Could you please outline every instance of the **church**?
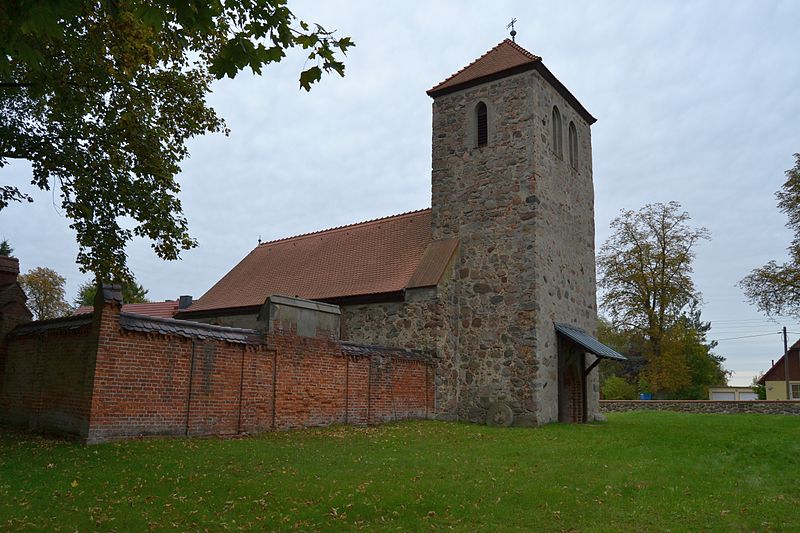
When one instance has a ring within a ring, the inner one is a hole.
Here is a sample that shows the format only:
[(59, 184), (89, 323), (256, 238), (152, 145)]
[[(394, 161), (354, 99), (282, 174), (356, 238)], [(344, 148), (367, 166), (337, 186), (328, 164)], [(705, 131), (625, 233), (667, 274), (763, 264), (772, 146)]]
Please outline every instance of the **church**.
[(259, 244), (196, 302), (187, 297), (168, 303), (124, 306), (120, 286), (102, 286), (92, 307), (65, 318), (33, 322), (17, 280), (19, 259), (0, 256), (0, 421), (39, 431), (74, 435), (89, 443), (151, 435), (238, 435), (333, 424), (371, 424), (404, 419), (428, 418), (503, 426), (534, 426), (555, 422), (587, 422), (600, 418), (597, 365), (602, 358), (625, 359), (592, 337), (597, 322), (591, 129), (595, 119), (536, 56), (506, 39), (479, 58), (427, 91), (433, 101), (431, 208)]
[(340, 313), (340, 337), (343, 341), (417, 350), (436, 356), (435, 409), (437, 418), (503, 425), (532, 426), (556, 421), (589, 422), (598, 415), (597, 363), (601, 357), (623, 358), (591, 337), (596, 327), (596, 298), (591, 126), (596, 120), (536, 56), (508, 39), (426, 92), (433, 100), (431, 208), (259, 244), (210, 290), (175, 318), (238, 328), (257, 328), (262, 307), (271, 295), (283, 295), (337, 306)]

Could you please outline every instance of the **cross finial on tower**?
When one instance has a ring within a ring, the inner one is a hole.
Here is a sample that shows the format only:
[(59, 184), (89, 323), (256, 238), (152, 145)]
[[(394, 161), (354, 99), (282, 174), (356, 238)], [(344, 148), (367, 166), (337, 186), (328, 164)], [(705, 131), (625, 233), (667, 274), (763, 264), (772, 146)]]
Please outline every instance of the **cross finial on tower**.
[(515, 37), (517, 33), (514, 28), (515, 23), (517, 22), (517, 18), (512, 18), (511, 22), (506, 27), (511, 29), (510, 34), (513, 42), (515, 42)]

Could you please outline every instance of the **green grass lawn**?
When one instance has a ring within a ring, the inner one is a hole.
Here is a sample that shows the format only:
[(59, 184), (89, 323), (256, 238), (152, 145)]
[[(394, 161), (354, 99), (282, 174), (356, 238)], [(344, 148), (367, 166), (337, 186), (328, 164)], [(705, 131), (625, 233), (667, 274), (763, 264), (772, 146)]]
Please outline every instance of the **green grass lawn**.
[(166, 439), (131, 441), (89, 447), (0, 429), (0, 530), (211, 530), (395, 530), (450, 529), (469, 531), (800, 531), (800, 417), (756, 415), (695, 415), (645, 412), (609, 415), (607, 424), (554, 425), (533, 429), (506, 429), (427, 421), (402, 423), (368, 428), (340, 427), (272, 434), (242, 439)]

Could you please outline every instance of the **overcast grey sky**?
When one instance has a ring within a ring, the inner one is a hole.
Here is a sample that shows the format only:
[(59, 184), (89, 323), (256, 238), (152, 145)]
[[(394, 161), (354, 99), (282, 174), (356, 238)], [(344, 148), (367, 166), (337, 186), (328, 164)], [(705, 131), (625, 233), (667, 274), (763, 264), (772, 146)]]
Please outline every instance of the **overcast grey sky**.
[[(713, 237), (698, 248), (694, 280), (704, 295), (703, 317), (713, 322), (712, 337), (720, 339), (775, 332), (785, 323), (793, 333), (790, 342), (800, 337), (797, 318), (773, 324), (746, 304), (736, 282), (754, 268), (773, 258), (783, 260), (791, 237), (773, 199), (800, 148), (800, 60), (800, 1), (694, 1), (450, 2), (300, 1), (289, 3), (298, 16), (351, 36), (358, 45), (348, 54), (346, 78), (328, 76), (308, 94), (298, 89), (297, 76), (304, 66), (303, 54), (295, 53), (260, 77), (246, 75), (217, 83), (210, 102), (228, 122), (231, 136), (215, 135), (193, 140), (180, 179), (184, 209), (200, 246), (172, 264), (159, 261), (144, 241), (129, 247), (130, 265), (153, 301), (204, 293), (262, 239), (268, 240), (430, 206), (431, 99), (424, 92), (507, 37), (507, 21), (517, 17), (517, 43), (538, 56), (599, 121), (592, 127), (598, 247), (609, 236), (608, 224), (620, 209), (637, 209), (647, 203), (677, 200)], [(24, 271), (37, 266), (50, 266), (66, 277), (70, 300), (87, 276), (77, 271), (75, 238), (51, 193), (36, 192), (34, 205), (13, 205), (0, 213), (0, 237), (10, 240)], [(746, 384), (782, 353), (781, 337), (775, 335), (721, 341), (717, 350), (736, 374), (731, 384)], [(30, 167), (19, 162), (2, 171), (3, 181), (26, 182)]]

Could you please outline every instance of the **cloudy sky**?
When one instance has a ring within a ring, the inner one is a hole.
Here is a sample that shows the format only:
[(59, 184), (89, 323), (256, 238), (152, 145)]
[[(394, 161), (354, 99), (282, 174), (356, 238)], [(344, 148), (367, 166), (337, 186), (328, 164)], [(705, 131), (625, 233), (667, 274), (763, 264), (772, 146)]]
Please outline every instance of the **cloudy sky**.
[[(788, 325), (791, 343), (800, 337), (798, 319), (770, 322), (748, 305), (736, 283), (752, 269), (773, 258), (783, 261), (791, 236), (773, 198), (800, 148), (800, 60), (799, 3), (795, 1), (573, 1), (467, 2), (463, 1), (379, 2), (365, 1), (290, 2), (297, 16), (351, 36), (358, 45), (348, 54), (346, 78), (328, 77), (308, 94), (298, 89), (297, 75), (304, 66), (303, 54), (295, 53), (260, 77), (246, 75), (217, 83), (210, 101), (231, 127), (231, 136), (215, 135), (193, 140), (180, 178), (183, 205), (199, 247), (172, 264), (158, 261), (145, 241), (129, 247), (130, 264), (152, 300), (170, 299), (184, 293), (199, 297), (257, 244), (258, 239), (268, 240), (430, 206), (431, 99), (424, 92), (507, 37), (507, 21), (517, 17), (517, 43), (537, 55), (599, 121), (592, 127), (598, 247), (609, 236), (608, 223), (623, 209), (635, 209), (652, 202), (678, 201), (713, 237), (697, 249), (695, 281), (704, 296), (703, 317), (713, 323), (712, 337), (721, 340), (717, 351), (727, 358), (726, 367), (736, 372), (732, 384), (746, 384), (781, 354), (780, 325)], [(52, 194), (37, 192), (35, 205), (13, 205), (0, 213), (0, 238), (9, 239), (24, 271), (37, 266), (51, 267), (66, 277), (69, 299), (89, 276), (77, 271), (74, 237)], [(30, 167), (17, 163), (2, 170), (4, 182), (25, 182)]]

